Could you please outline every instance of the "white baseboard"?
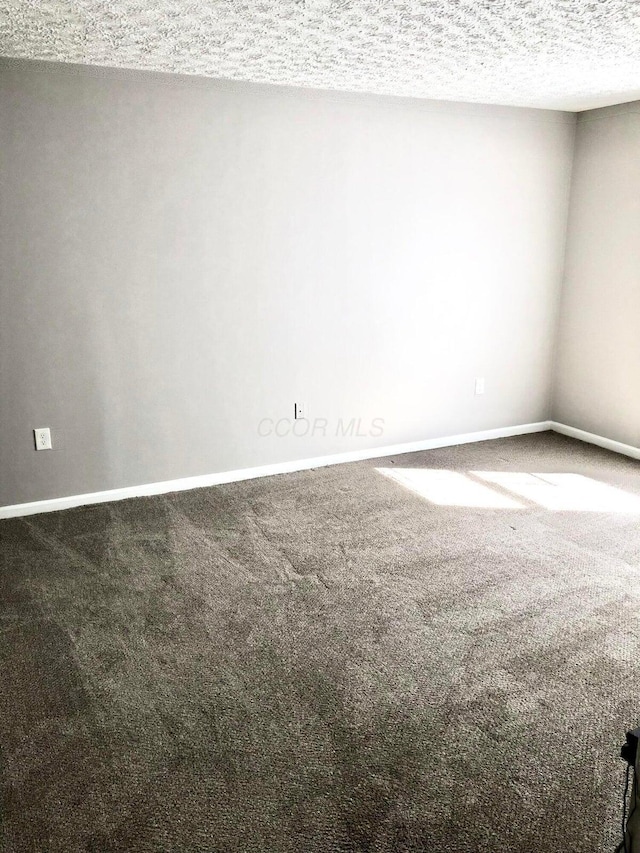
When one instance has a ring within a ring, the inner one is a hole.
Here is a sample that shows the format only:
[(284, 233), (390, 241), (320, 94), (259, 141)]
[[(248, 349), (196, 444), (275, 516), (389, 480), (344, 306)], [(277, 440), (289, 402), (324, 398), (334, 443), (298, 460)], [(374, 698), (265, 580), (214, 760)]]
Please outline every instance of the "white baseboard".
[(549, 421), (549, 427), (550, 429), (561, 434), (592, 444), (635, 459), (640, 459), (640, 448), (620, 442), (570, 426), (553, 421)]
[(545, 421), (469, 433), (389, 446), (368, 448), (308, 459), (271, 464), (257, 467), (134, 486), (0, 507), (0, 519), (11, 518), (136, 497), (154, 495), (217, 485), (338, 464), (444, 447), (546, 431), (551, 428), (550, 421)]

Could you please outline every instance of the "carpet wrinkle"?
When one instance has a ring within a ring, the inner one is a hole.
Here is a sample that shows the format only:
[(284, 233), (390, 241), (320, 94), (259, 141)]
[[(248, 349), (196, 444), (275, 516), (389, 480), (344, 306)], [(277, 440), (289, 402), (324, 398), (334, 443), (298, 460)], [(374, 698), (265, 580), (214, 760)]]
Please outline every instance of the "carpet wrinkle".
[[(215, 597), (217, 583), (224, 589), (228, 585), (239, 585), (256, 581), (257, 577), (245, 563), (230, 553), (230, 549), (217, 541), (206, 536), (203, 532), (190, 523), (189, 519), (173, 506), (168, 512), (171, 526), (170, 551), (176, 576), (182, 583), (191, 585), (195, 589), (207, 590), (202, 599), (203, 603)], [(206, 585), (201, 582), (205, 578), (209, 581)]]
[(253, 524), (263, 542), (267, 547), (267, 552), (273, 560), (274, 556), (279, 568), (280, 578), (285, 581), (290, 580), (294, 581), (300, 580), (303, 575), (298, 569), (284, 548), (280, 548), (271, 541), (260, 521), (254, 508), (250, 506), (250, 510), (253, 514), (252, 519)]
[(0, 522), (0, 644), (2, 842), (8, 853), (146, 853), (188, 851), (211, 853), (449, 853), (551, 853), (569, 847), (577, 853), (611, 852), (618, 840), (623, 769), (618, 754), (620, 740), (640, 716), (640, 592), (638, 587), (639, 518), (617, 513), (553, 512), (530, 503), (518, 511), (436, 505), (375, 470), (390, 466), (460, 471), (576, 472), (640, 495), (638, 463), (561, 436), (541, 433), (206, 488)]

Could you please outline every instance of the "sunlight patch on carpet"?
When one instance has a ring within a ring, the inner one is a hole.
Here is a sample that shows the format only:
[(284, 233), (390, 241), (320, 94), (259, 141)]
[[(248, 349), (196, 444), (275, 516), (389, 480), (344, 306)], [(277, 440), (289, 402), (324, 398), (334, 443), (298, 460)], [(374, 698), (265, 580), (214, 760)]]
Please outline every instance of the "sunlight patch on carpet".
[(399, 469), (377, 468), (378, 472), (396, 481), (434, 504), (448, 506), (513, 509), (524, 509), (523, 505), (516, 500), (468, 477), (462, 473), (448, 470), (426, 469)]
[(586, 476), (572, 473), (543, 473), (470, 471), (466, 473), (440, 469), (402, 468), (376, 468), (378, 472), (392, 479), (435, 505), (500, 509), (524, 509), (527, 504), (554, 511), (607, 512), (640, 514), (640, 497), (636, 495)]

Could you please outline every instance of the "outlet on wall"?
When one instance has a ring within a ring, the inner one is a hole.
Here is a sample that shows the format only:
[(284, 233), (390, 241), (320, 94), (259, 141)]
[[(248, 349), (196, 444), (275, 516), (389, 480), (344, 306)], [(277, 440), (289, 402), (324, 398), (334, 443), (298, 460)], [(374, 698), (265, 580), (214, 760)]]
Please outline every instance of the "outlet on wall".
[(48, 450), (52, 449), (52, 445), (50, 428), (36, 428), (34, 431), (35, 450)]
[(480, 377), (475, 379), (475, 395), (481, 395), (485, 393), (485, 381), (484, 377)]

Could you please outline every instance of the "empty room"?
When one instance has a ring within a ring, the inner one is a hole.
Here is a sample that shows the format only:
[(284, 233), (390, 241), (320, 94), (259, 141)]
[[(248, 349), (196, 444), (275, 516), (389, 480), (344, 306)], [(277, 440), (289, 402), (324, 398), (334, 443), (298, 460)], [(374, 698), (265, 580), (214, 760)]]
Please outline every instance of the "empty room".
[(632, 0), (82, 0), (0, 0), (0, 852), (14, 853), (640, 853), (640, 309), (640, 6)]

